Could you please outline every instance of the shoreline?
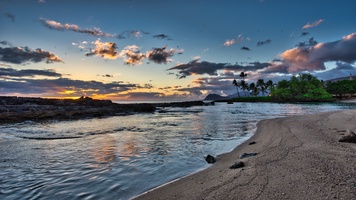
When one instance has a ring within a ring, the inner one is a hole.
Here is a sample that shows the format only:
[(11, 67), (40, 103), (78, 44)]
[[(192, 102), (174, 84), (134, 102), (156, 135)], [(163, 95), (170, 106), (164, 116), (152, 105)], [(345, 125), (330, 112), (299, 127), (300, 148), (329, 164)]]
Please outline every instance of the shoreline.
[[(258, 122), (256, 134), (230, 152), (217, 156), (217, 162), (208, 168), (191, 175), (186, 176), (160, 186), (132, 198), (136, 200), (155, 199), (327, 199), (331, 198), (344, 199), (352, 199), (356, 197), (356, 159), (354, 159), (356, 144), (337, 142), (346, 132), (347, 128), (356, 132), (356, 110), (343, 110), (307, 115), (270, 119)], [(244, 161), (245, 167), (237, 169), (228, 168), (238, 161)], [(257, 153), (256, 156), (240, 159), (239, 156), (244, 153)], [(249, 142), (257, 142), (250, 146)]]
[(72, 120), (85, 118), (104, 117), (108, 116), (127, 115), (137, 113), (152, 113), (156, 111), (158, 107), (186, 107), (210, 105), (200, 101), (171, 102), (167, 103), (136, 103), (124, 104), (114, 103), (110, 100), (98, 100), (87, 97), (82, 97), (78, 99), (50, 99), (26, 97), (4, 96), (0, 96), (0, 124), (5, 123), (16, 123), (28, 120), (38, 121), (49, 120)]

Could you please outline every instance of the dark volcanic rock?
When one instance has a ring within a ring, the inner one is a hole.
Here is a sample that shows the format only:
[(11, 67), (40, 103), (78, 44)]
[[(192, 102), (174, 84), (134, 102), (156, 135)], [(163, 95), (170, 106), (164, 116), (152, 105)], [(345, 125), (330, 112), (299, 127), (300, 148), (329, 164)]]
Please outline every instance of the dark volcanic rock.
[(244, 167), (246, 165), (241, 161), (235, 163), (228, 168), (232, 169), (235, 169)]
[(257, 143), (254, 141), (253, 141), (249, 143), (249, 145), (253, 145)]
[(241, 154), (239, 158), (242, 159), (248, 157), (256, 156), (258, 154), (256, 153), (245, 153)]
[(356, 135), (353, 131), (349, 130), (346, 131), (347, 135), (342, 137), (339, 141), (340, 142), (355, 143), (356, 143)]
[(212, 155), (207, 155), (205, 158), (205, 159), (207, 162), (207, 163), (211, 164), (216, 162), (216, 161), (215, 157), (211, 156)]

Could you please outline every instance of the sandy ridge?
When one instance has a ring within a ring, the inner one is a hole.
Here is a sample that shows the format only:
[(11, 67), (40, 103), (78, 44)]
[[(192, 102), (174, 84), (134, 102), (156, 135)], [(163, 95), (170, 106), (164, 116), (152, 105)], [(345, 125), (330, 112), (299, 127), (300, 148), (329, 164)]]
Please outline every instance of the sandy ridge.
[[(356, 144), (348, 143), (339, 143), (338, 141), (345, 133), (347, 128), (356, 131), (356, 110), (346, 110), (318, 114), (259, 121), (257, 131), (254, 136), (231, 152), (217, 157), (217, 161), (214, 165), (207, 169), (164, 186), (136, 198), (137, 199), (356, 199)], [(228, 168), (237, 161), (243, 161), (246, 166), (240, 169), (230, 169)], [(257, 156), (239, 159), (240, 154), (256, 152)], [(256, 141), (255, 145), (247, 145), (252, 141)]]

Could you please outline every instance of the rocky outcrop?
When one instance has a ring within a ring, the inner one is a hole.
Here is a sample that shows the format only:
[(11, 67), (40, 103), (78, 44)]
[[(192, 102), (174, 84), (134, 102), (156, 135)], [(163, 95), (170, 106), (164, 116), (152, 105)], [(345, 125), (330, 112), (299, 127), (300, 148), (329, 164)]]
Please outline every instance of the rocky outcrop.
[(347, 135), (346, 135), (341, 138), (340, 138), (339, 142), (355, 143), (356, 143), (356, 134), (352, 131), (348, 129), (346, 132)]
[(78, 99), (54, 99), (32, 98), (24, 97), (4, 96), (0, 97), (0, 123), (19, 122), (27, 120), (68, 119), (77, 119), (89, 117), (95, 117), (119, 115), (138, 113), (151, 113), (156, 111), (156, 107), (180, 107), (201, 106), (205, 104), (201, 101), (177, 102), (171, 103), (163, 103), (151, 104), (147, 103), (131, 104), (120, 104), (114, 103), (110, 100), (96, 100), (89, 97), (82, 97)]

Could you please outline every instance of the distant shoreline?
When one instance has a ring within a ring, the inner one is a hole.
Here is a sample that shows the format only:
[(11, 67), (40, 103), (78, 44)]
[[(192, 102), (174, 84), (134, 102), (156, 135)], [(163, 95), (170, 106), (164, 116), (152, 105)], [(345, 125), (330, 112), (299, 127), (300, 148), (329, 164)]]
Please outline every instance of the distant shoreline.
[(201, 101), (173, 102), (167, 103), (126, 103), (124, 104), (114, 103), (110, 100), (98, 100), (87, 97), (83, 97), (78, 99), (50, 99), (26, 97), (4, 96), (0, 96), (0, 123), (9, 123), (22, 122), (28, 120), (38, 121), (39, 120), (68, 120), (85, 118), (124, 115), (136, 113), (151, 113), (156, 111), (157, 107), (186, 107), (207, 105)]

